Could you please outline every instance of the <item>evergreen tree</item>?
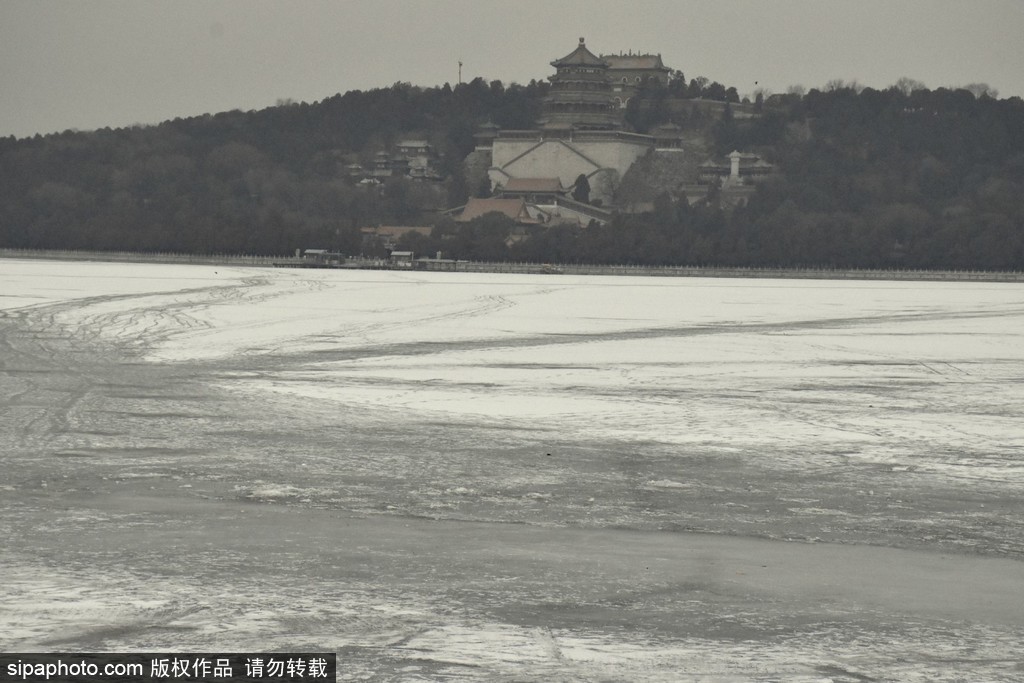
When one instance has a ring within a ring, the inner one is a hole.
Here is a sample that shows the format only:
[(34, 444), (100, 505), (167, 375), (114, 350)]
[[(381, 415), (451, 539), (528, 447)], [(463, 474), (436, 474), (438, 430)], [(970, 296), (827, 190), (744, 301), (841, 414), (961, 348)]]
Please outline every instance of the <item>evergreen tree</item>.
[(590, 199), (590, 193), (591, 189), (588, 178), (585, 174), (581, 173), (576, 179), (572, 192), (573, 198), (577, 201), (585, 203), (589, 203)]

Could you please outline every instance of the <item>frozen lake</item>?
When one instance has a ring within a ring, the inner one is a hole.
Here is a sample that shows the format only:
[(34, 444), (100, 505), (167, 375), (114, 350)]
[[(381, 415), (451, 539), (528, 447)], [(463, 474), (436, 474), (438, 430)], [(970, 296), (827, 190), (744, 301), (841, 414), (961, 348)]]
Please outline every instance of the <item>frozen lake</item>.
[(1024, 288), (1021, 284), (632, 278), (297, 270), (0, 260), (0, 448), (4, 585), (0, 589), (0, 648), (7, 650), (337, 650), (340, 671), (352, 680), (523, 680), (866, 681), (1021, 680), (1024, 633)]

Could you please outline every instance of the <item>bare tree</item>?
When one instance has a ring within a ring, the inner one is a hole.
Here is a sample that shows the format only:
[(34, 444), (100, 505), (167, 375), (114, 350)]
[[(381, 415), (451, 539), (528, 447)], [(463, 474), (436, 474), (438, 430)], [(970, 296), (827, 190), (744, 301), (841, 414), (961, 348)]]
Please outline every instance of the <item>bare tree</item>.
[(989, 86), (987, 83), (971, 83), (961, 88), (972, 93), (976, 98), (980, 98), (986, 96), (996, 99), (998, 96), (998, 90)]
[(905, 95), (909, 95), (916, 90), (927, 90), (927, 86), (922, 82), (918, 80), (905, 76), (900, 78), (895, 82), (894, 87)]
[(829, 92), (834, 92), (840, 90), (851, 90), (858, 94), (865, 88), (856, 79), (848, 81), (841, 79), (830, 79), (825, 86), (825, 90)]

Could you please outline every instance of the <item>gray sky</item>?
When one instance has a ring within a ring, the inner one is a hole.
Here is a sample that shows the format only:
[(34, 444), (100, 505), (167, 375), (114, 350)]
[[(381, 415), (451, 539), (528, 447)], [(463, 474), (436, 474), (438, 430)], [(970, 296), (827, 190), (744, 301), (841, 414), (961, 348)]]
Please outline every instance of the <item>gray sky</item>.
[(233, 109), (262, 109), (284, 98), (313, 102), (347, 90), (383, 87), (400, 80), (426, 86), (458, 82), (458, 60), (464, 61), (463, 76), (524, 83), (551, 75), (550, 61), (571, 52), (581, 35), (596, 54), (633, 50), (662, 54), (667, 66), (684, 71), (688, 79), (701, 74), (749, 95), (758, 85), (777, 93), (796, 83), (812, 89), (838, 77), (881, 89), (908, 75), (933, 88), (984, 82), (999, 90), (999, 97), (1024, 96), (1024, 0), (520, 0), (498, 2), (489, 0), (0, 0), (0, 136), (155, 123), (172, 118)]

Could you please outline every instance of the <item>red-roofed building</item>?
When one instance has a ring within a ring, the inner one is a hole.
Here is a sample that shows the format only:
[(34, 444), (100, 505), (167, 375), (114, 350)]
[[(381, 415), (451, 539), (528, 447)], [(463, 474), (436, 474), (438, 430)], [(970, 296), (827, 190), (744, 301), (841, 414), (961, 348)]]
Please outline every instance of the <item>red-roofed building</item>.
[(540, 203), (549, 202), (567, 196), (569, 188), (564, 187), (559, 178), (509, 178), (502, 186), (498, 188), (498, 192), (502, 198), (521, 198), (530, 203)]
[(469, 200), (455, 220), (463, 223), (493, 212), (499, 213), (509, 218), (519, 224), (536, 224), (540, 222), (535, 217), (531, 216), (525, 200), (521, 198), (470, 198)]
[(557, 196), (537, 203), (529, 202), (521, 198), (493, 198), (487, 199), (473, 198), (463, 207), (452, 209), (449, 213), (455, 216), (456, 222), (465, 223), (491, 212), (497, 212), (513, 220), (521, 228), (542, 225), (569, 224), (584, 228), (592, 221), (606, 223), (612, 216), (610, 211), (578, 202), (566, 196)]

